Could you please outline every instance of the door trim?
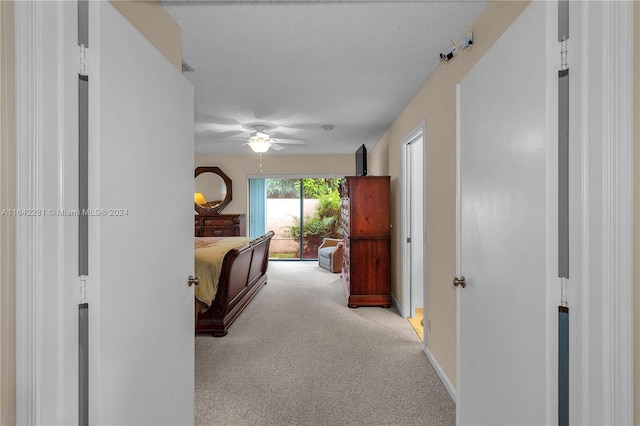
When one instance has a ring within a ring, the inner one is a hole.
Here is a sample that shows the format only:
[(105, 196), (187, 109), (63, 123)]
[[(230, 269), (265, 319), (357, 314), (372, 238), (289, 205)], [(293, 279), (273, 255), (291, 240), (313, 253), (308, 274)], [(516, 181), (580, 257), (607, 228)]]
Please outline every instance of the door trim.
[(15, 119), (16, 209), (31, 209), (34, 216), (16, 216), (16, 367), (16, 389), (15, 424), (77, 423), (77, 395), (74, 391), (77, 379), (77, 314), (69, 306), (77, 306), (76, 299), (79, 293), (77, 274), (77, 224), (58, 210), (73, 209), (77, 204), (76, 192), (77, 186), (77, 137), (77, 75), (73, 72), (75, 68), (77, 27), (68, 24), (76, 21), (76, 2), (15, 2), (15, 96), (16, 102)]
[[(456, 183), (455, 207), (456, 215), (455, 221), (456, 231), (456, 246), (455, 273), (456, 277), (461, 276), (461, 215), (460, 211), (461, 201), (460, 169), (461, 163), (460, 149), (461, 143), (460, 132), (461, 128), (460, 111), (460, 96), (461, 86), (458, 82), (456, 85), (456, 124)], [(456, 290), (456, 387), (456, 397), (454, 400), (456, 404), (456, 412), (458, 412), (457, 408), (462, 402), (457, 392), (460, 388), (460, 378), (461, 362), (460, 358), (461, 336), (460, 318), (461, 306), (461, 296), (460, 292)]]
[[(407, 149), (409, 144), (419, 137), (423, 137), (423, 155), (426, 151), (425, 146), (425, 122), (423, 121), (401, 140), (401, 175), (402, 189), (401, 193), (402, 221), (401, 253), (402, 263), (402, 305), (401, 309), (403, 317), (407, 318), (411, 316), (411, 300), (410, 296), (411, 292), (410, 273), (410, 257), (407, 251), (407, 240), (409, 232), (409, 219), (410, 209), (408, 207), (409, 198), (408, 183), (410, 179), (410, 175), (407, 171), (408, 157)], [(423, 156), (422, 162), (423, 174), (426, 183), (426, 171), (425, 167), (426, 163)], [(425, 277), (424, 294), (426, 298), (426, 274), (423, 270), (423, 276)], [(426, 211), (423, 204), (423, 210), (425, 214), (424, 225), (426, 231)], [(426, 247), (422, 248), (426, 259)], [(422, 189), (427, 187), (425, 182)], [(426, 348), (426, 339), (424, 339), (424, 344)], [(425, 304), (423, 299), (423, 310)]]
[[(44, 143), (42, 130), (43, 112), (43, 69), (40, 59), (43, 54), (42, 38), (44, 30), (42, 25), (43, 3), (35, 2), (15, 2), (16, 58), (16, 127), (15, 131), (16, 149), (16, 209), (41, 206), (43, 199), (43, 169), (42, 156)], [(16, 221), (16, 371), (16, 424), (28, 424), (41, 423), (42, 365), (43, 356), (42, 349), (43, 328), (41, 315), (42, 309), (43, 270), (42, 266), (43, 224), (42, 217), (36, 217), (32, 222), (17, 216)]]
[(605, 107), (603, 113), (603, 123), (605, 130), (603, 141), (604, 160), (602, 174), (605, 178), (603, 198), (606, 202), (603, 212), (604, 236), (603, 271), (611, 271), (603, 277), (604, 297), (603, 303), (604, 314), (604, 393), (605, 399), (604, 422), (614, 424), (633, 424), (633, 272), (632, 245), (633, 213), (632, 184), (632, 143), (632, 66), (633, 4), (625, 2), (606, 2), (603, 33), (604, 52), (609, 56), (602, 59), (605, 65), (604, 80)]
[[(575, 360), (570, 385), (574, 391), (576, 403), (570, 414), (574, 423), (634, 424), (633, 353), (633, 221), (633, 89), (633, 52), (633, 2), (570, 2), (570, 25), (577, 28), (574, 53), (569, 56), (569, 66), (576, 66), (575, 90), (570, 93), (571, 117), (571, 143), (578, 147), (570, 162), (580, 181), (571, 188), (576, 195), (571, 208), (580, 227), (574, 231), (571, 241), (574, 245), (576, 279), (569, 281), (569, 303), (579, 306), (580, 316), (574, 316), (579, 342), (572, 350), (571, 359)], [(601, 336), (592, 334), (592, 327), (601, 327)], [(602, 407), (593, 407), (593, 400), (602, 402)]]

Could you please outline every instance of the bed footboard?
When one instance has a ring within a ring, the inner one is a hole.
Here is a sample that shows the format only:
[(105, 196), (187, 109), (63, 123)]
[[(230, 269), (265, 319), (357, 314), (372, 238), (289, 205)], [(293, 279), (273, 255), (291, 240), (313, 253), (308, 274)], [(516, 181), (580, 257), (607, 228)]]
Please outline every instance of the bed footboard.
[(228, 328), (251, 300), (267, 281), (268, 254), (270, 241), (275, 233), (269, 232), (236, 249), (232, 249), (225, 255), (215, 298), (211, 307), (205, 312), (198, 314), (196, 322), (196, 333), (210, 333), (216, 337), (221, 337), (227, 334)]

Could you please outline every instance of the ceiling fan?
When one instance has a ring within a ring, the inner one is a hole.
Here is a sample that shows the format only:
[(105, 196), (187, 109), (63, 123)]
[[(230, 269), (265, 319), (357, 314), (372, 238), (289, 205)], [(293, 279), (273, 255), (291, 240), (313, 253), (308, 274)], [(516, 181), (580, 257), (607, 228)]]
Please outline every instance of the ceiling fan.
[(266, 127), (258, 125), (253, 127), (256, 131), (252, 132), (246, 144), (256, 153), (262, 153), (267, 152), (270, 148), (277, 151), (285, 149), (281, 144), (306, 144), (306, 140), (286, 139), (274, 139), (270, 134), (266, 133)]

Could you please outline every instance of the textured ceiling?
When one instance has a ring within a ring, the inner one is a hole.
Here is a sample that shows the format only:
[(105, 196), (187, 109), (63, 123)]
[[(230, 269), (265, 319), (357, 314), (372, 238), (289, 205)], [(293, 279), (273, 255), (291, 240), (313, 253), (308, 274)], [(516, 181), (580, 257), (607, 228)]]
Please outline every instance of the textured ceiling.
[[(196, 154), (234, 154), (251, 153), (244, 144), (256, 125), (263, 125), (275, 139), (297, 139), (306, 141), (305, 145), (284, 145), (286, 149), (268, 154), (353, 154), (362, 143), (370, 150), (439, 64), (439, 53), (451, 46), (450, 38), (459, 41), (488, 2), (479, 1), (165, 1), (160, 3), (182, 28), (183, 60), (196, 71), (184, 74), (195, 86), (196, 122)], [(334, 130), (326, 131), (320, 126), (332, 124)]]

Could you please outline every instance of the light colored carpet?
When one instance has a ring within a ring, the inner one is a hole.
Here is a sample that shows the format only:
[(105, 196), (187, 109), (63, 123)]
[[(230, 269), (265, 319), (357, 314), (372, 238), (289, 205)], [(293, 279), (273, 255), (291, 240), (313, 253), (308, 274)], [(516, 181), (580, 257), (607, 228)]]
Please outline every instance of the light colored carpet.
[(195, 424), (200, 425), (414, 425), (455, 424), (455, 406), (422, 351), (422, 346), (408, 322), (393, 309), (370, 307), (351, 309), (347, 307), (340, 276), (319, 268), (316, 262), (270, 262), (269, 281), (230, 328), (227, 337), (217, 338), (205, 335), (196, 337)]

